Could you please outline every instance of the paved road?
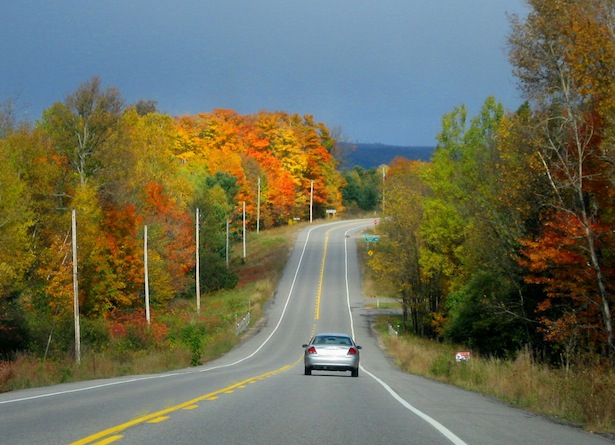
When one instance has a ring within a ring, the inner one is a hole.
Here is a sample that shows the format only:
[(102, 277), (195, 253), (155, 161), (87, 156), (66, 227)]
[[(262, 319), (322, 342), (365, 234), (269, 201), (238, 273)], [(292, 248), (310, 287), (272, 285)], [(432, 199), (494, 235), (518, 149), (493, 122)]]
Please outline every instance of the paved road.
[[(363, 304), (355, 244), (362, 229), (373, 222), (368, 220), (322, 224), (301, 231), (265, 323), (259, 332), (221, 359), (203, 366), (170, 373), (94, 381), (0, 394), (0, 444), (268, 444), (386, 444), (456, 445), (531, 444), (586, 445), (613, 444), (609, 440), (514, 409), (489, 398), (400, 372), (383, 354), (370, 332), (368, 315)], [(360, 378), (351, 378), (348, 373), (314, 372), (312, 376), (303, 376), (302, 345), (315, 331), (349, 331), (363, 347)]]

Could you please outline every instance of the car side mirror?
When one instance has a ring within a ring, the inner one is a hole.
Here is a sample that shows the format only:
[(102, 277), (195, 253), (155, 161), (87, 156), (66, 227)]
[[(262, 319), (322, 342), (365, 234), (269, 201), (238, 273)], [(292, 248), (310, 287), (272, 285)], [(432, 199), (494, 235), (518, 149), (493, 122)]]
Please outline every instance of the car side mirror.
[(305, 348), (309, 345), (306, 344), (303, 344), (302, 347)]
[(362, 349), (362, 346), (357, 345), (356, 348), (356, 349), (360, 349), (358, 350)]

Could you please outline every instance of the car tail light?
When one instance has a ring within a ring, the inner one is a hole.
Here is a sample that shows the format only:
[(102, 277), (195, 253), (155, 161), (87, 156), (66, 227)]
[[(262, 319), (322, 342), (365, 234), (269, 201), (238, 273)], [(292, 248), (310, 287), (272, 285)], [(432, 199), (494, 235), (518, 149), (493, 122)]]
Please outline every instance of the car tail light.
[(313, 346), (312, 346), (306, 351), (310, 354), (316, 354), (317, 352), (315, 347)]
[(357, 354), (358, 350), (353, 347), (351, 347), (348, 351), (347, 355), (353, 355)]

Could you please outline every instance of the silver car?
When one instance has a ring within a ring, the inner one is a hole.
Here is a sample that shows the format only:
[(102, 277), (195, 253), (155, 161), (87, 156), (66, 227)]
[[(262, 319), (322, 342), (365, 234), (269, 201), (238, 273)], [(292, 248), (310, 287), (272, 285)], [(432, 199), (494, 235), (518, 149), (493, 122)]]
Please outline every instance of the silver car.
[(360, 356), (359, 351), (362, 347), (357, 345), (349, 335), (341, 333), (319, 333), (312, 338), (309, 343), (302, 346), (305, 350), (304, 355), (305, 375), (311, 375), (313, 370), (339, 371), (350, 371), (353, 377), (358, 377)]

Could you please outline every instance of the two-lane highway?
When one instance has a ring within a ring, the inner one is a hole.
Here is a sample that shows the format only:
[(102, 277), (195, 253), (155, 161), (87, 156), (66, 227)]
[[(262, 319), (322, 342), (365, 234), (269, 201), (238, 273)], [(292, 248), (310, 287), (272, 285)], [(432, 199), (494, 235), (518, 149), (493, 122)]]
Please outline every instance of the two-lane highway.
[[(559, 425), (476, 394), (400, 372), (382, 352), (369, 329), (368, 312), (364, 309), (356, 247), (361, 231), (372, 224), (372, 219), (316, 225), (300, 232), (275, 296), (267, 312), (267, 322), (259, 332), (219, 360), (202, 366), (159, 375), (139, 376), (78, 383), (0, 394), (0, 444), (284, 444), (366, 444), (399, 443), (429, 445), (556, 444), (569, 445), (614, 443), (571, 427)], [(312, 376), (303, 376), (302, 345), (316, 331), (341, 331), (351, 333), (362, 346), (360, 378), (349, 378), (350, 373), (314, 372)]]

